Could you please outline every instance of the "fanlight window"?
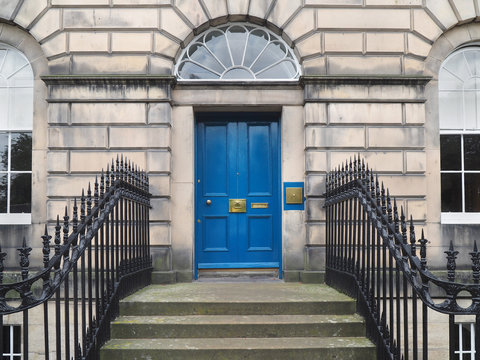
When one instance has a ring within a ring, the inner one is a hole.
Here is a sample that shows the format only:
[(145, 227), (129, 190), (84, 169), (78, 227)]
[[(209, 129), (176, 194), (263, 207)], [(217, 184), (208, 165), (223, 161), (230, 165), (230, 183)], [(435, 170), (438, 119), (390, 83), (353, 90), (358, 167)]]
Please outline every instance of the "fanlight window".
[(300, 74), (300, 67), (290, 47), (281, 39), (266, 29), (248, 24), (231, 24), (213, 28), (201, 34), (184, 50), (176, 67), (176, 76), (183, 80), (296, 80)]

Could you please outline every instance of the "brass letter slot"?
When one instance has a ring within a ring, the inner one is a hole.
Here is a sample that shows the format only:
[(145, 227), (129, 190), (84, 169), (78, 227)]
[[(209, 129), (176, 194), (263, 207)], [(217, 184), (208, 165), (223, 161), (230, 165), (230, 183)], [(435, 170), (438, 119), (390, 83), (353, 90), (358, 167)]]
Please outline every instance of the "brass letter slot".
[(286, 204), (302, 204), (303, 202), (303, 192), (301, 187), (293, 187), (291, 188), (286, 188)]
[(229, 212), (232, 213), (245, 213), (246, 211), (246, 199), (229, 199)]
[(251, 208), (256, 209), (263, 209), (268, 208), (269, 203), (251, 203)]

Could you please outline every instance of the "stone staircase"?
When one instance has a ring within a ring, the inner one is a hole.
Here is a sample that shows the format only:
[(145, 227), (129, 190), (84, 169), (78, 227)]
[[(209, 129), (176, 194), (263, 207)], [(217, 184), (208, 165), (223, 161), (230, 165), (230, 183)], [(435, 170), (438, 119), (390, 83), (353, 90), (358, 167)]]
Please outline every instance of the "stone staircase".
[(365, 336), (365, 325), (363, 319), (355, 314), (355, 301), (325, 285), (277, 282), (202, 282), (168, 285), (152, 285), (124, 299), (120, 305), (121, 316), (112, 323), (111, 340), (101, 349), (101, 359), (133, 360), (138, 359), (191, 359), (200, 360), (273, 359), (277, 360), (290, 359), (376, 359), (376, 348)]

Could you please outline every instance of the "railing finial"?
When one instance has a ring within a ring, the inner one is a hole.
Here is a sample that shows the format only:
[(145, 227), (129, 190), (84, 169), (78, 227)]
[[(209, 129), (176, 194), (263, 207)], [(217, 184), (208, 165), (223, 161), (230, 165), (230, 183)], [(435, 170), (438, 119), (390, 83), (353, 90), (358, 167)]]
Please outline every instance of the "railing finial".
[(413, 222), (413, 217), (414, 216), (410, 215), (410, 246), (411, 254), (412, 256), (416, 256), (416, 241), (415, 230)]
[(43, 258), (44, 268), (48, 268), (48, 266), (50, 258), (50, 241), (52, 237), (48, 233), (48, 229), (47, 224), (45, 224), (45, 228), (44, 235), (41, 236), (43, 245), (42, 251), (43, 255)]
[(454, 242), (450, 241), (450, 245), (448, 250), (443, 252), (448, 255), (447, 256), (447, 271), (448, 269), (447, 275), (448, 279), (450, 282), (454, 282), (455, 280), (456, 261), (455, 260), (458, 254), (458, 251), (454, 250), (453, 243)]
[(3, 282), (4, 264), (5, 259), (7, 255), (7, 253), (2, 251), (1, 246), (0, 244), (0, 284), (4, 283)]
[(478, 284), (480, 280), (480, 252), (478, 251), (476, 239), (474, 242), (473, 252), (470, 252), (472, 262), (473, 280), (475, 284)]
[(420, 245), (420, 251), (421, 265), (421, 269), (424, 270), (426, 269), (427, 265), (426, 254), (427, 256), (427, 249), (426, 245), (428, 242), (424, 235), (424, 230), (422, 229), (421, 233), (421, 237), (419, 241)]
[(30, 265), (29, 258), (30, 253), (32, 250), (32, 248), (27, 246), (26, 239), (25, 237), (23, 238), (22, 247), (16, 249), (19, 251), (20, 257), (20, 263), (22, 280), (26, 280), (28, 278), (29, 266)]

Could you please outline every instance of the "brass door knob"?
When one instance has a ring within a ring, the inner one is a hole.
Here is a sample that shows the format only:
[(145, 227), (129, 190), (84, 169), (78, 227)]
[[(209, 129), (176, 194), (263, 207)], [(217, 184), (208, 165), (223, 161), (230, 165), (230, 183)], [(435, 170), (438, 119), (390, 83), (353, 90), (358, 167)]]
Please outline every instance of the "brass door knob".
[(212, 203), (210, 199), (209, 198), (206, 202), (207, 205), (211, 205), (211, 203)]

